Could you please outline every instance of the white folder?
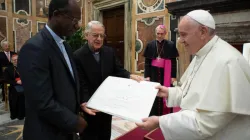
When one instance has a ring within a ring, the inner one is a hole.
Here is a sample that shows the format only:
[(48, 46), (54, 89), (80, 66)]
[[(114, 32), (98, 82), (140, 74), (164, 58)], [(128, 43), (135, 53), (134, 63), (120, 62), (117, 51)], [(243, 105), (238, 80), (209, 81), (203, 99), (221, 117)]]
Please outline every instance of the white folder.
[(159, 85), (161, 84), (154, 82), (144, 81), (138, 82), (130, 79), (114, 77), (113, 76), (109, 76), (99, 87), (95, 92), (88, 102), (87, 107), (106, 113), (112, 115), (128, 120), (134, 122), (142, 122), (142, 119), (148, 117), (155, 99), (158, 91), (159, 90), (154, 88)]

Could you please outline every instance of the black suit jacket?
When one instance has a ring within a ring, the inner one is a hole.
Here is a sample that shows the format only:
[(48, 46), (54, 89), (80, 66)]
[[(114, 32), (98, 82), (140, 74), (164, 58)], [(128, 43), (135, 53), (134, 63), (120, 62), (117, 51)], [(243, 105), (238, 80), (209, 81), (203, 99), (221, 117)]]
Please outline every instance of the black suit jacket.
[[(130, 77), (130, 73), (121, 66), (117, 60), (115, 56), (114, 50), (110, 47), (104, 46), (100, 49), (100, 67), (98, 67), (97, 62), (94, 57), (93, 53), (90, 49), (86, 43), (84, 46), (83, 46), (74, 53), (75, 55), (75, 60), (76, 62), (79, 75), (80, 83), (80, 90), (81, 102), (87, 102), (93, 94), (95, 91), (100, 85), (99, 78), (101, 78), (101, 82), (102, 82), (109, 76), (114, 76), (128, 78)], [(97, 77), (100, 75), (98, 74), (100, 69), (101, 69), (101, 77)]]
[[(3, 70), (2, 72), (3, 67), (8, 67), (9, 65), (13, 65), (12, 64), (8, 59), (5, 53), (4, 52), (0, 52), (0, 65), (1, 69), (0, 72), (0, 76), (3, 76)], [(12, 56), (13, 55), (17, 53), (10, 51), (10, 60)]]
[(65, 140), (69, 133), (76, 132), (76, 129), (78, 117), (77, 115), (80, 108), (79, 101), (79, 83), (75, 64), (72, 60), (72, 53), (69, 46), (64, 46), (67, 52), (71, 63), (74, 75), (74, 79), (72, 76), (62, 53), (48, 30), (45, 28), (25, 43), (20, 52), (18, 62), (18, 67), (24, 88), (26, 104), (26, 118), (24, 126), (24, 132), (23, 134), (24, 140)]

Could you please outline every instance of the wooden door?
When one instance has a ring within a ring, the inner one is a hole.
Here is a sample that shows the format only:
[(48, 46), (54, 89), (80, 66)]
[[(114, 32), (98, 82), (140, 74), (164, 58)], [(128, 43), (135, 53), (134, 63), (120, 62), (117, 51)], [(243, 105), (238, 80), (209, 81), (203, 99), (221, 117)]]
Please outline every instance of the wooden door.
[(105, 27), (105, 32), (107, 36), (105, 39), (104, 44), (106, 45), (114, 48), (116, 55), (123, 67), (124, 65), (124, 7), (119, 7), (119, 8), (103, 11), (103, 23)]

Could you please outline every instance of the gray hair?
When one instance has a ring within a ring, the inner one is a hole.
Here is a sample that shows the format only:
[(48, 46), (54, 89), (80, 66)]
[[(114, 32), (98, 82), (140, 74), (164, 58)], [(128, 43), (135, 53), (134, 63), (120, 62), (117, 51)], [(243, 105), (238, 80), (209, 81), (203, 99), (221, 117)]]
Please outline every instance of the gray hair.
[(1, 47), (4, 47), (4, 45), (8, 44), (8, 41), (2, 41), (1, 43)]
[(84, 32), (86, 34), (90, 32), (91, 32), (92, 26), (95, 25), (99, 25), (105, 29), (104, 25), (100, 22), (98, 21), (90, 21), (87, 25)]

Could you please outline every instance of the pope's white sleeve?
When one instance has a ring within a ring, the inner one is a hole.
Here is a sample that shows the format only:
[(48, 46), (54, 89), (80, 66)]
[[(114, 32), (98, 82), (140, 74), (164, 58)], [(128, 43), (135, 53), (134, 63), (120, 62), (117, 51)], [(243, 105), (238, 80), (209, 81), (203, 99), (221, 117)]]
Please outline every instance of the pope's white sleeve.
[(182, 91), (181, 87), (169, 87), (168, 89), (168, 93), (167, 106), (170, 107), (175, 107), (180, 106), (182, 97)]
[(236, 115), (236, 114), (229, 113), (213, 112), (203, 111), (199, 112), (188, 110), (184, 110), (179, 112), (166, 115), (160, 117), (159, 120), (160, 127), (165, 138), (165, 139), (170, 140), (193, 140), (204, 139), (213, 135), (227, 125)]

